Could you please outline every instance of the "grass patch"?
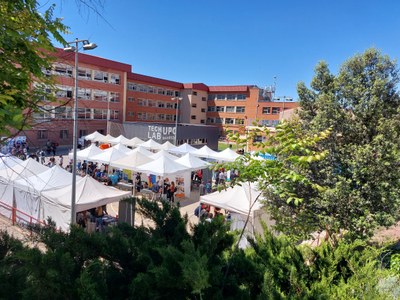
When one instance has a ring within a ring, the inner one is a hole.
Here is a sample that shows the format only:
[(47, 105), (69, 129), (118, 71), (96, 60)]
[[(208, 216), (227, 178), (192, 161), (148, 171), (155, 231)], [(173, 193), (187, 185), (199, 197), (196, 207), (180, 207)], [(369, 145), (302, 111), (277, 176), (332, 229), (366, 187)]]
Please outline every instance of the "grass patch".
[[(218, 142), (218, 150), (221, 151), (222, 151), (229, 147), (229, 143), (225, 142)], [(237, 145), (232, 143), (232, 145), (231, 143), (232, 147), (231, 149), (235, 151), (237, 150)]]

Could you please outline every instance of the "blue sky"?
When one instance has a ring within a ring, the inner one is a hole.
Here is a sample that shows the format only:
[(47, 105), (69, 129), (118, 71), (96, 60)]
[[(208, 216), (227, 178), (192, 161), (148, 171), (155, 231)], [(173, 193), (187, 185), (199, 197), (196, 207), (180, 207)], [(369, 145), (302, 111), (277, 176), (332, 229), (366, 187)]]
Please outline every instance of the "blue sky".
[(262, 87), (273, 84), (276, 75), (276, 95), (297, 98), (296, 86), (299, 81), (304, 81), (308, 87), (316, 65), (321, 60), (327, 61), (332, 72), (336, 73), (343, 62), (357, 53), (361, 53), (369, 47), (375, 47), (395, 60), (399, 57), (400, 43), (400, 3), (396, 0), (389, 1), (313, 0), (308, 1), (268, 0), (241, 1), (237, 0), (103, 0), (104, 7), (98, 7), (103, 19), (83, 7), (79, 9), (75, 0), (48, 0), (40, 2), (47, 6), (51, 3), (56, 3), (55, 16), (64, 17), (64, 23), (69, 26), (72, 34), (65, 38), (72, 41), (76, 37), (89, 40), (99, 45), (90, 54), (126, 63), (131, 64), (134, 72), (147, 75), (185, 83), (200, 82), (210, 85), (223, 85), (254, 84)]

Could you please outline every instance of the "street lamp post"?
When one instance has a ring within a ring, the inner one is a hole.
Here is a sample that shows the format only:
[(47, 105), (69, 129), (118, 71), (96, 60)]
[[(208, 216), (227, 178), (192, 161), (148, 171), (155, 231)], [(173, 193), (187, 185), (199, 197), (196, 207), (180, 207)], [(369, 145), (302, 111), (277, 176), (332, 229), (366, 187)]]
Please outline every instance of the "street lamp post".
[(76, 192), (77, 154), (77, 147), (78, 115), (78, 49), (79, 43), (83, 43), (83, 50), (89, 50), (96, 49), (97, 45), (86, 40), (79, 40), (77, 37), (74, 41), (66, 43), (70, 46), (64, 48), (65, 52), (75, 52), (75, 75), (74, 82), (75, 88), (73, 116), (73, 154), (72, 177), (72, 184), (71, 207), (71, 224), (76, 223), (76, 210), (75, 206), (76, 202)]
[(175, 140), (174, 145), (177, 146), (177, 136), (178, 120), (179, 114), (178, 110), (179, 106), (179, 101), (183, 100), (182, 99), (181, 97), (176, 97), (172, 98), (172, 100), (176, 100), (176, 110), (175, 117), (176, 115), (175, 120)]

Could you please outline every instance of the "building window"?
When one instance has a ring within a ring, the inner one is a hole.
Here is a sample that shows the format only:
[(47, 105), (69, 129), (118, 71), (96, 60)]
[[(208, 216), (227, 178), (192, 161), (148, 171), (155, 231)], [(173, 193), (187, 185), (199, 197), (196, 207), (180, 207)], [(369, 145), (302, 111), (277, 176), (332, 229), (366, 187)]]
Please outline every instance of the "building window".
[(128, 102), (134, 102), (134, 97), (128, 97)]
[(158, 103), (158, 107), (161, 108), (165, 108), (165, 103), (160, 101)]
[(220, 124), (224, 123), (223, 122), (223, 118), (215, 118), (215, 123)]
[(175, 93), (171, 90), (167, 90), (166, 93), (167, 96), (173, 96), (174, 94)]
[(272, 114), (279, 114), (280, 112), (280, 108), (278, 107), (273, 107), (272, 110)]
[(166, 119), (165, 114), (158, 114), (158, 120), (164, 121)]
[(61, 64), (55, 64), (53, 67), (53, 74), (55, 75), (68, 77), (72, 77), (72, 70), (73, 70), (72, 66)]
[(193, 91), (192, 94), (192, 95), (197, 96), (197, 91)]
[(106, 91), (98, 90), (94, 90), (93, 93), (93, 99), (97, 101), (102, 101), (106, 102), (108, 98), (108, 92)]
[(87, 100), (91, 100), (91, 89), (81, 88), (79, 88), (78, 91), (78, 99)]
[(238, 94), (237, 96), (237, 100), (241, 101), (246, 100), (246, 95), (242, 94)]
[(180, 97), (181, 95), (179, 91), (175, 91), (174, 94), (175, 92), (175, 97)]
[(137, 90), (137, 85), (134, 83), (129, 82), (128, 85), (128, 90), (133, 90), (131, 91)]
[(191, 115), (191, 119), (194, 120), (196, 120), (196, 115)]
[(234, 119), (232, 118), (225, 118), (225, 124), (234, 124)]
[(196, 103), (192, 103), (191, 107), (194, 108), (198, 107), (197, 106), (197, 104)]
[(208, 106), (208, 112), (215, 112), (216, 111), (216, 107), (214, 106)]
[(148, 93), (156, 93), (156, 89), (152, 86), (149, 86), (148, 89)]
[(171, 109), (176, 109), (176, 103), (168, 103), (170, 102), (166, 103), (166, 108)]
[(128, 116), (130, 117), (134, 117), (134, 112), (132, 111), (128, 111)]
[(91, 109), (89, 108), (78, 108), (78, 119), (91, 119)]
[(236, 109), (236, 113), (245, 113), (245, 107), (243, 106), (237, 106)]
[[(107, 83), (108, 81), (108, 73), (106, 72), (96, 70), (95, 69), (94, 74), (93, 80), (95, 81)], [(119, 77), (118, 80), (119, 82)], [(115, 75), (114, 73), (113, 75)]]
[(208, 99), (206, 97), (202, 97), (202, 101), (206, 101)]
[(224, 108), (226, 107), (223, 106), (216, 106), (216, 111), (219, 112), (224, 112)]
[(263, 107), (262, 110), (262, 114), (270, 114), (271, 112), (271, 108), (269, 107)]
[(215, 94), (209, 94), (208, 96), (208, 100), (215, 100), (216, 96)]
[(120, 93), (118, 92), (110, 92), (110, 102), (119, 102), (120, 100)]
[(78, 78), (80, 79), (91, 80), (92, 78), (92, 73), (90, 69), (83, 68), (79, 68), (78, 71)]
[(201, 112), (205, 113), (206, 112), (205, 108), (201, 108)]
[(60, 130), (60, 139), (68, 139), (68, 130)]
[(227, 114), (228, 113), (232, 113), (235, 112), (235, 107), (233, 106), (227, 106), (226, 109)]
[(147, 114), (144, 112), (138, 112), (137, 115), (137, 119), (140, 120), (147, 120)]
[(226, 94), (217, 94), (217, 100), (225, 100), (226, 98)]
[(120, 84), (120, 75), (118, 74), (110, 74), (110, 83), (113, 84)]
[(160, 95), (165, 95), (166, 93), (165, 89), (161, 88), (158, 88), (157, 93)]
[(110, 110), (110, 120), (118, 120), (119, 118), (119, 110)]
[(205, 124), (205, 120), (203, 119), (201, 119), (200, 122), (201, 124)]
[[(72, 87), (64, 86), (57, 86), (56, 97), (59, 98), (72, 98)], [(47, 93), (47, 90), (46, 91)]]
[(215, 118), (207, 118), (207, 123), (212, 124), (216, 123), (215, 122)]
[(70, 107), (62, 106), (58, 106), (57, 108), (56, 106), (54, 110), (55, 118), (60, 119), (72, 119), (72, 108)]
[(232, 100), (230, 101), (235, 100), (236, 100), (236, 94), (227, 94), (227, 100)]
[(235, 124), (239, 125), (243, 125), (244, 123), (244, 119), (236, 119), (235, 122)]
[(37, 133), (37, 139), (48, 139), (48, 131), (46, 130), (38, 130)]
[(107, 109), (94, 109), (93, 112), (93, 118), (96, 119), (107, 119)]
[(138, 99), (137, 101), (137, 105), (140, 106), (146, 106), (146, 100), (142, 99)]

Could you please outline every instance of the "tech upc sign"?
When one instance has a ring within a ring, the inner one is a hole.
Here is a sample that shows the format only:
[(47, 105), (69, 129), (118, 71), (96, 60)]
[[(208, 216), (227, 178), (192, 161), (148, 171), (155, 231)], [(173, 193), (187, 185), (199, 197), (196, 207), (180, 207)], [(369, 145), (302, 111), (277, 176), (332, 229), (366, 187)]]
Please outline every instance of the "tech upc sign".
[(165, 141), (169, 140), (171, 141), (175, 139), (176, 132), (176, 128), (171, 126), (165, 126), (149, 125), (148, 128), (147, 137), (148, 139), (152, 139), (156, 141)]

